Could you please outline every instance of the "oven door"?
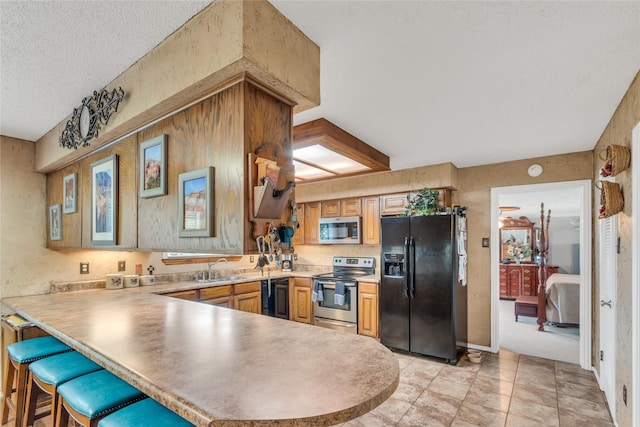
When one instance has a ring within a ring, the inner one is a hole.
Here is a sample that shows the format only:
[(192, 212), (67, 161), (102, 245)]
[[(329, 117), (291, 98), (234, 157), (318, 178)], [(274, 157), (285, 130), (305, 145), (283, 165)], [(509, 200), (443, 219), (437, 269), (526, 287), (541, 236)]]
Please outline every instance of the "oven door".
[(316, 279), (314, 283), (319, 283), (323, 289), (324, 300), (315, 302), (314, 312), (317, 317), (333, 320), (337, 320), (357, 324), (357, 282), (353, 281), (344, 282), (345, 286), (344, 304), (340, 305), (336, 304), (335, 299), (335, 290), (336, 280), (326, 280)]

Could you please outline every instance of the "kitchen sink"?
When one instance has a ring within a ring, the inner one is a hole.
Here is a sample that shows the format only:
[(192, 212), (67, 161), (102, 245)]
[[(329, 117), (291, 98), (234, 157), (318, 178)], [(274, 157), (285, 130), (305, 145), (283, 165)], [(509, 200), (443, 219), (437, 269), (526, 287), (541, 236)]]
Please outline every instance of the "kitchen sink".
[(244, 276), (240, 276), (232, 275), (233, 276), (228, 276), (211, 279), (205, 280), (199, 279), (201, 280), (197, 280), (198, 283), (216, 283), (226, 281), (230, 281), (246, 279), (248, 277)]

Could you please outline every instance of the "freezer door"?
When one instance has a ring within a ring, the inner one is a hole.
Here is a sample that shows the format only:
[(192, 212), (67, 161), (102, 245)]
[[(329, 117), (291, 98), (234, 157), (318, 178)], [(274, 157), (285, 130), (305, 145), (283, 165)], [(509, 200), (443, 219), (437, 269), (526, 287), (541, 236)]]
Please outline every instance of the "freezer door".
[[(406, 291), (406, 276), (386, 275), (383, 269), (381, 276), (379, 310), (380, 308), (380, 335), (381, 343), (386, 346), (407, 351), (409, 350), (409, 301)], [(381, 247), (382, 253), (405, 253), (405, 240), (409, 235), (409, 218), (404, 216), (399, 218), (381, 218)], [(407, 269), (403, 267), (402, 271), (406, 273)], [(381, 260), (385, 259), (383, 254)]]
[(415, 242), (414, 279), (414, 287), (410, 310), (410, 325), (411, 329), (410, 346), (411, 352), (452, 360), (456, 358), (456, 346), (454, 328), (453, 294), (455, 281), (454, 260), (454, 239), (451, 215), (411, 217), (411, 236)]

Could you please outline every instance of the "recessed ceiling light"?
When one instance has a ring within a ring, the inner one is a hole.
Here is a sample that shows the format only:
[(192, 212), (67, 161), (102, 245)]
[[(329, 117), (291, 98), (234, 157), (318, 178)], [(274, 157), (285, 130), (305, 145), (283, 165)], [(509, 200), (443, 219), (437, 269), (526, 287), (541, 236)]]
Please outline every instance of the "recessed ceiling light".
[(542, 166), (538, 164), (533, 164), (529, 166), (528, 171), (527, 171), (529, 176), (534, 177), (540, 176), (542, 174), (543, 170)]

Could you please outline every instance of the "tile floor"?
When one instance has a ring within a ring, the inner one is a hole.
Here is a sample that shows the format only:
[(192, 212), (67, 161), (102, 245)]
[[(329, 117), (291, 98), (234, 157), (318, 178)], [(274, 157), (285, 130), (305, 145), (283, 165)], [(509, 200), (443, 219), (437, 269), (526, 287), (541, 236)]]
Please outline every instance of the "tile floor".
[(396, 353), (401, 369), (400, 382), (396, 391), (389, 399), (369, 413), (343, 424), (344, 427), (405, 426), (496, 426), (519, 427), (554, 426), (613, 426), (605, 401), (592, 372), (583, 370), (578, 365), (523, 355), (503, 350), (499, 354), (483, 353), (481, 364), (471, 364), (465, 357), (455, 367), (426, 358), (410, 356)]
[[(582, 370), (578, 365), (523, 355), (503, 350), (499, 354), (483, 353), (481, 364), (471, 364), (465, 357), (455, 367), (427, 358), (396, 353), (401, 370), (400, 383), (396, 391), (389, 399), (369, 413), (341, 425), (345, 427), (428, 426), (497, 426), (520, 427), (555, 426), (613, 426), (606, 404), (592, 372)], [(35, 427), (49, 427), (50, 416), (35, 422)], [(14, 426), (12, 421), (4, 426)]]

